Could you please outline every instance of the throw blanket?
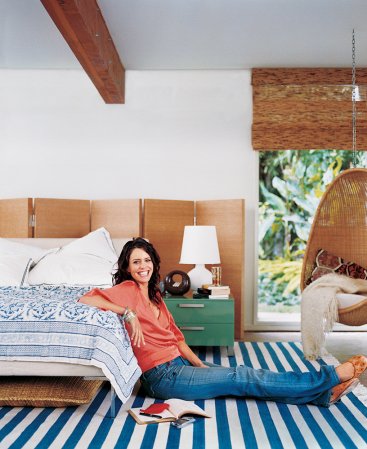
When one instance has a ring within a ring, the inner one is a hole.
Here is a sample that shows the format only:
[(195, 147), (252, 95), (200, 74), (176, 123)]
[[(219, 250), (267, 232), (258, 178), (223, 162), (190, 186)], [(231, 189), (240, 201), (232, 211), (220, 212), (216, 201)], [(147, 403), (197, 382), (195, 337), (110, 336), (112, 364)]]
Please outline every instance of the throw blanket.
[(336, 296), (339, 293), (345, 293), (367, 295), (367, 280), (359, 279), (355, 279), (345, 276), (332, 273), (320, 277), (305, 288), (302, 294), (301, 309), (301, 331), (304, 354), (307, 359), (312, 360), (326, 354), (324, 347), (326, 333), (331, 331), (335, 322), (338, 321), (338, 304)]
[(2, 360), (10, 361), (14, 360), (25, 361), (62, 362), (96, 366), (102, 369), (104, 374), (109, 380), (123, 403), (127, 401), (141, 372), (133, 353), (128, 334), (115, 313), (104, 311), (76, 302), (91, 287), (63, 286), (33, 286), (31, 287), (0, 287), (0, 365)]

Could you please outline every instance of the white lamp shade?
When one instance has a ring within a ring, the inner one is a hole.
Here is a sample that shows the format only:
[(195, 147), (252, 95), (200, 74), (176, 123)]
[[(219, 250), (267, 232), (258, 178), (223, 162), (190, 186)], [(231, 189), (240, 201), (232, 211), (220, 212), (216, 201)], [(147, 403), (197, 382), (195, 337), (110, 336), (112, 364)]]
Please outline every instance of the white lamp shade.
[(182, 264), (215, 264), (220, 263), (220, 258), (217, 238), (216, 227), (214, 226), (185, 226), (184, 231), (183, 241), (180, 262)]

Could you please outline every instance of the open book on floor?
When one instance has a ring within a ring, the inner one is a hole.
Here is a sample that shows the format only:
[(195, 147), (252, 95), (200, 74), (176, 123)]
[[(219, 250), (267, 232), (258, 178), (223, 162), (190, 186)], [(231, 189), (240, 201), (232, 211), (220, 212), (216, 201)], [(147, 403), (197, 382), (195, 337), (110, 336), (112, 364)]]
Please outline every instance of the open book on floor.
[(193, 402), (179, 399), (170, 399), (160, 403), (155, 403), (146, 408), (133, 408), (128, 411), (138, 424), (146, 424), (173, 421), (185, 415), (196, 415), (210, 418), (210, 416), (201, 408)]

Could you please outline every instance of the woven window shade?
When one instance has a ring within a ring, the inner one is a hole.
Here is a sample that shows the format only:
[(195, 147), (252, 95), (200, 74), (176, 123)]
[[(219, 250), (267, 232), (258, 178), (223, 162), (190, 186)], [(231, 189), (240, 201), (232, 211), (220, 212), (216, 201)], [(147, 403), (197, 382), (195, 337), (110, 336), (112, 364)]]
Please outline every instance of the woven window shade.
[[(343, 68), (287, 69), (266, 69), (258, 68), (252, 70), (253, 100), (253, 110), (252, 143), (255, 150), (266, 151), (292, 149), (308, 150), (313, 149), (329, 149), (352, 150), (352, 70)], [(356, 73), (356, 83), (359, 87), (360, 101), (356, 101), (357, 119), (357, 150), (367, 150), (367, 68), (357, 68)]]

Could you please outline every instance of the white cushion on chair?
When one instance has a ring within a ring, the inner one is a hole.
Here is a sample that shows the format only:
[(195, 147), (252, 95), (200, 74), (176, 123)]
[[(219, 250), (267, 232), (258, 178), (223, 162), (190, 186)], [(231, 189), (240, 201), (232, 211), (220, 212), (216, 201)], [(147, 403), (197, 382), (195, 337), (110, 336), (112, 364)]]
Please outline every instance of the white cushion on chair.
[(338, 308), (341, 309), (357, 304), (367, 299), (366, 296), (356, 294), (342, 293), (338, 293), (337, 292), (336, 297), (338, 301)]

